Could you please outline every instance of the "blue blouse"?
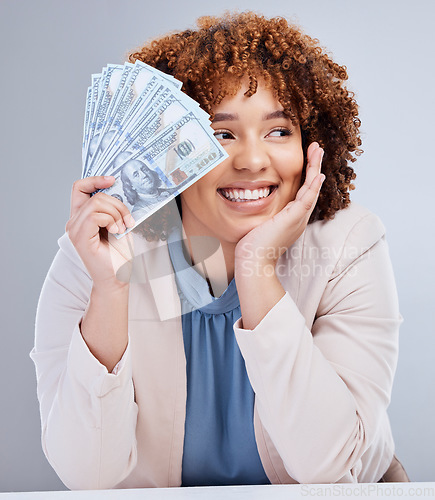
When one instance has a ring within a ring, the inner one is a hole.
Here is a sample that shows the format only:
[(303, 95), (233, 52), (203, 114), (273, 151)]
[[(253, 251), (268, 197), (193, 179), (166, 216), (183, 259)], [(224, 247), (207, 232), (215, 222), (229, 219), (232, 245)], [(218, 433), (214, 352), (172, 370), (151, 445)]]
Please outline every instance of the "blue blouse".
[(178, 228), (169, 235), (168, 243), (170, 256), (176, 275), (176, 280), (182, 308), (182, 326), (187, 368), (187, 400), (182, 469), (182, 486), (264, 484), (270, 484), (260, 460), (255, 439), (253, 422), (254, 394), (248, 378), (244, 361), (237, 344), (233, 330), (233, 323), (241, 317), (239, 301), (234, 279), (219, 299), (211, 296), (206, 280), (186, 261), (181, 240), (181, 232)]

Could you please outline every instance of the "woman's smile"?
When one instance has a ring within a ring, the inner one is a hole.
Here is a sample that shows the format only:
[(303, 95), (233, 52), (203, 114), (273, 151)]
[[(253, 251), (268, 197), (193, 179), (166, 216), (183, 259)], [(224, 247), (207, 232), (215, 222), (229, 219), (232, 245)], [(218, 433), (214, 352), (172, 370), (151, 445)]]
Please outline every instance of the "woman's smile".
[(233, 210), (245, 213), (257, 213), (269, 206), (272, 201), (273, 201), (277, 186), (261, 183), (261, 187), (255, 188), (235, 187), (219, 188), (217, 191), (218, 195), (224, 200), (225, 206)]

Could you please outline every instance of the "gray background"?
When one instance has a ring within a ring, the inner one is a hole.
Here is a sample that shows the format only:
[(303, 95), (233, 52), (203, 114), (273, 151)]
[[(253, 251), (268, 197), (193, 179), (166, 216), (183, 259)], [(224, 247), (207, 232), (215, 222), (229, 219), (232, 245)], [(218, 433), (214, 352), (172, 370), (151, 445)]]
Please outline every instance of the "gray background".
[(160, 33), (192, 26), (197, 16), (221, 13), (225, 8), (253, 9), (268, 15), (291, 17), (330, 50), (336, 61), (348, 67), (351, 87), (360, 103), (365, 154), (356, 163), (358, 176), (353, 199), (367, 206), (380, 216), (386, 226), (404, 322), (401, 332), (401, 350), (390, 413), (398, 454), (414, 481), (435, 481), (435, 427), (432, 422), (435, 409), (434, 262), (433, 258), (434, 228), (432, 204), (434, 153), (434, 37), (435, 1), (354, 1), (278, 0), (271, 2), (255, 0), (222, 0), (218, 2), (150, 0), (0, 0), (1, 121), (0, 140), (1, 153), (2, 277), (1, 322), (2, 350), (0, 368), (0, 491), (18, 491), (64, 489), (41, 452), (34, 369), (28, 355), (32, 346), (35, 309), (40, 289), (68, 217), (71, 185), (81, 174), (81, 142), (85, 94), (92, 72), (98, 72), (105, 64), (123, 62), (126, 52)]

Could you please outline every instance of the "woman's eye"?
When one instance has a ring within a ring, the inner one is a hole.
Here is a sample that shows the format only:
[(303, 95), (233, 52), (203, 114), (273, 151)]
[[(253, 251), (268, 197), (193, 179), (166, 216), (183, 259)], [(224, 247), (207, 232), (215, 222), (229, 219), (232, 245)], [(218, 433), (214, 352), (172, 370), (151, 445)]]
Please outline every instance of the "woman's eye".
[(271, 131), (268, 135), (268, 136), (273, 137), (279, 137), (290, 136), (292, 133), (289, 129), (285, 128), (279, 128)]
[(233, 134), (228, 131), (216, 131), (215, 130), (214, 135), (217, 140), (229, 140), (234, 138)]

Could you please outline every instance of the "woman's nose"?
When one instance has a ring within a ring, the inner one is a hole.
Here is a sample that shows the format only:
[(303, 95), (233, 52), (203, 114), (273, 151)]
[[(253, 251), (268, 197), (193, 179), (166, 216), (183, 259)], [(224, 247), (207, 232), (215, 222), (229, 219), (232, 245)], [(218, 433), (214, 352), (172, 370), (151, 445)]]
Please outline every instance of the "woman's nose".
[(267, 169), (270, 164), (270, 160), (267, 151), (266, 145), (259, 140), (250, 140), (239, 144), (239, 146), (233, 159), (233, 165), (236, 170), (249, 170), (253, 172), (258, 172)]

